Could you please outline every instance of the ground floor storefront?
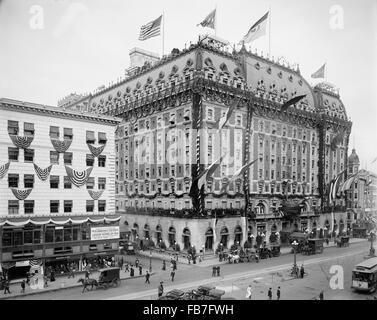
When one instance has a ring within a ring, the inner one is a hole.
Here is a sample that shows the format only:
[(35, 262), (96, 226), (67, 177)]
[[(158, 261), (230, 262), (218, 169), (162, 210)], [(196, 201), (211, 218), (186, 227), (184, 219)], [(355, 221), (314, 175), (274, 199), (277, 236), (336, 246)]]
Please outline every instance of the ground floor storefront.
[(41, 267), (44, 266), (44, 271), (53, 271), (56, 275), (65, 274), (71, 271), (81, 271), (89, 264), (95, 267), (100, 267), (118, 253), (119, 241), (119, 216), (102, 216), (98, 217), (69, 219), (65, 218), (21, 220), (2, 220), (0, 226), (0, 237), (1, 241), (0, 256), (0, 272), (7, 274), (11, 279), (25, 277), (27, 272), (41, 272)]

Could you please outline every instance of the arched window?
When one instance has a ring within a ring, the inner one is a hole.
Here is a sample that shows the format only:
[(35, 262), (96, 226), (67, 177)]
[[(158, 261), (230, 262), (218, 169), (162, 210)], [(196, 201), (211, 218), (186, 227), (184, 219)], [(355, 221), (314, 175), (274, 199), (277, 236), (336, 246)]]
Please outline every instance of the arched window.
[(257, 214), (265, 214), (265, 206), (264, 204), (260, 202), (260, 203), (257, 204), (256, 208)]
[(188, 228), (184, 228), (183, 231), (183, 235), (182, 233), (184, 248), (186, 250), (190, 247), (191, 243), (190, 244), (191, 233), (189, 229)]
[(136, 241), (134, 240), (138, 239), (139, 231), (139, 227), (137, 223), (134, 223), (132, 229), (131, 228), (133, 240)]
[(145, 224), (144, 227), (144, 238), (146, 239), (150, 239), (150, 228), (148, 224)]
[(242, 230), (241, 226), (236, 226), (235, 230), (234, 231), (235, 238), (234, 243), (237, 244), (241, 244), (242, 242)]
[(227, 248), (228, 244), (229, 236), (229, 232), (227, 228), (227, 227), (224, 226), (220, 231), (220, 237), (221, 241), (220, 241), (223, 247), (223, 248)]
[(162, 242), (162, 229), (161, 225), (157, 225), (156, 228), (156, 238), (158, 243), (161, 242)]
[(168, 234), (168, 239), (170, 248), (171, 247), (175, 244), (176, 240), (176, 231), (174, 227), (172, 225), (169, 229)]
[(208, 228), (205, 234), (205, 250), (212, 250), (213, 248), (213, 241), (214, 237), (213, 230), (212, 228)]

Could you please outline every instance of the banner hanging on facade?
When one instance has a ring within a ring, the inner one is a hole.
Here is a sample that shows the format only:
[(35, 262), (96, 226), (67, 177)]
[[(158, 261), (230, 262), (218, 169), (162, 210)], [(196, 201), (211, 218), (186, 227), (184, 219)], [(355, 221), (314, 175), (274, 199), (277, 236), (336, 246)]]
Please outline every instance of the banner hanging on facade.
[(91, 240), (102, 240), (115, 239), (119, 239), (120, 237), (120, 231), (119, 226), (111, 226), (107, 227), (95, 227), (91, 228)]

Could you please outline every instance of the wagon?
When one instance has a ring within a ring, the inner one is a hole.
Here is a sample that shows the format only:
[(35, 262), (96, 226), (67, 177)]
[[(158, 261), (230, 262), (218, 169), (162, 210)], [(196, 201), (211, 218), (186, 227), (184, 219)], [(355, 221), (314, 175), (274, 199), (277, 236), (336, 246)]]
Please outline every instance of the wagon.
[(253, 262), (251, 261), (259, 262), (259, 257), (256, 252), (257, 251), (248, 249), (245, 251), (241, 251), (240, 256), (240, 262)]
[(338, 247), (348, 247), (349, 245), (349, 237), (347, 236), (342, 236), (337, 238), (336, 237), (335, 242), (336, 242)]
[(258, 254), (259, 252), (259, 258), (262, 259), (270, 258), (271, 256), (271, 252), (269, 248), (265, 247), (264, 248), (260, 248)]
[(278, 245), (271, 245), (271, 253), (272, 257), (276, 257), (280, 256), (280, 246)]
[(120, 283), (120, 268), (116, 267), (114, 268), (107, 268), (101, 269), (99, 270), (100, 274), (98, 282), (98, 286), (103, 288), (106, 289), (113, 286), (118, 287)]
[(323, 239), (311, 239), (307, 240), (301, 252), (302, 254), (306, 255), (310, 255), (320, 253), (324, 252), (323, 251)]

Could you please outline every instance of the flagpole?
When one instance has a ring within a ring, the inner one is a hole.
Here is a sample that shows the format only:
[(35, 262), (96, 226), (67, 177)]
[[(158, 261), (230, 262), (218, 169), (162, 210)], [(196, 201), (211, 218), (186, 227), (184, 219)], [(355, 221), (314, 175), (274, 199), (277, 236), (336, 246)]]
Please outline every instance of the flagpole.
[(269, 7), (269, 55), (270, 59), (272, 59), (271, 54), (271, 4)]
[(215, 36), (217, 36), (217, 4), (216, 2), (215, 11)]
[(164, 9), (162, 14), (163, 16), (163, 24), (162, 28), (163, 26), (162, 41), (162, 58), (164, 55), (164, 41), (165, 25), (165, 20)]

